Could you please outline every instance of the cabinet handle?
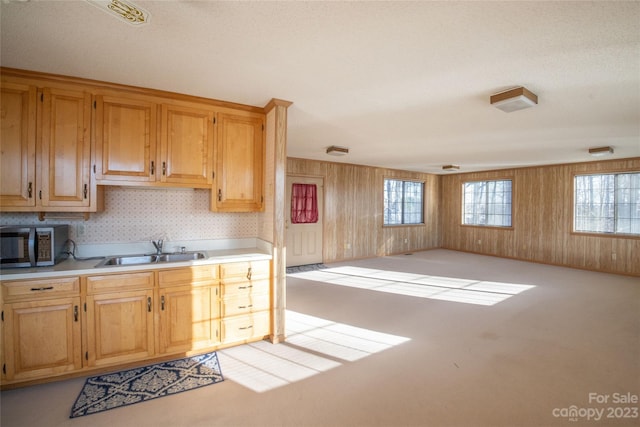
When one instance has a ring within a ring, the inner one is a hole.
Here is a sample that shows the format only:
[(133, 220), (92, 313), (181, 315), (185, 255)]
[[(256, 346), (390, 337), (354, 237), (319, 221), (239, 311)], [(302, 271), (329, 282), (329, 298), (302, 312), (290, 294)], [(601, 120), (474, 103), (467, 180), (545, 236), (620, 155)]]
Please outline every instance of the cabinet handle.
[(41, 291), (52, 290), (55, 288), (52, 286), (48, 286), (50, 287), (31, 288), (29, 289), (32, 291)]
[(252, 268), (250, 267), (249, 266), (248, 271), (247, 276), (246, 276), (248, 280), (251, 280), (252, 274)]
[(33, 194), (33, 189), (32, 182), (29, 182), (28, 185), (28, 198), (32, 198)]
[(252, 305), (247, 305), (249, 306), (238, 306), (238, 309), (241, 309), (252, 308)]
[(162, 175), (166, 175), (166, 162), (163, 161), (162, 164)]
[(42, 190), (40, 190), (39, 193), (39, 199), (42, 200)]
[(74, 321), (77, 322), (78, 322), (78, 306), (76, 306), (78, 305), (74, 306)]
[(83, 191), (84, 199), (87, 199), (88, 189), (88, 188), (87, 184), (84, 184), (84, 189)]
[(254, 326), (252, 325), (251, 325), (244, 327), (240, 327), (239, 330), (245, 330), (250, 329)]
[(155, 166), (154, 161), (151, 161), (150, 172), (151, 175), (154, 175), (155, 173)]
[(165, 296), (161, 296), (161, 310), (164, 311), (165, 307)]
[(152, 306), (151, 297), (148, 297), (147, 300), (147, 306), (148, 312), (151, 312), (152, 310)]
[(218, 201), (221, 201), (222, 197), (221, 189), (219, 189), (218, 192)]
[(239, 289), (248, 289), (254, 287), (251, 285), (247, 285), (249, 286), (240, 286)]

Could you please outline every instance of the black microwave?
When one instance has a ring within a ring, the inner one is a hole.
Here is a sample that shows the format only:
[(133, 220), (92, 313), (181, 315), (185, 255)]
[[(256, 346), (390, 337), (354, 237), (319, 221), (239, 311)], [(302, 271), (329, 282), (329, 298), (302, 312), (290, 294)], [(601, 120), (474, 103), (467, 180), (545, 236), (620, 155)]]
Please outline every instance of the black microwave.
[(5, 268), (51, 266), (67, 258), (68, 254), (65, 249), (68, 238), (68, 225), (50, 225), (46, 226), (0, 226), (0, 267)]

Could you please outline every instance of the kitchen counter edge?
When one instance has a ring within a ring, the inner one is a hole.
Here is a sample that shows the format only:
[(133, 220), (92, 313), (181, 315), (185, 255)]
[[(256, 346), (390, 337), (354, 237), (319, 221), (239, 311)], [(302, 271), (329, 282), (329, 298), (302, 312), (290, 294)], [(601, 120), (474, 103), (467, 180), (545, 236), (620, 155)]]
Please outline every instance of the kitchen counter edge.
[(156, 263), (121, 266), (105, 266), (97, 268), (95, 266), (100, 263), (101, 259), (82, 260), (67, 259), (54, 266), (48, 267), (0, 269), (0, 281), (31, 279), (39, 279), (53, 277), (96, 275), (176, 268), (203, 265), (266, 260), (271, 260), (273, 255), (254, 248), (252, 249), (215, 250), (209, 251), (198, 251), (206, 254), (207, 258), (192, 261)]

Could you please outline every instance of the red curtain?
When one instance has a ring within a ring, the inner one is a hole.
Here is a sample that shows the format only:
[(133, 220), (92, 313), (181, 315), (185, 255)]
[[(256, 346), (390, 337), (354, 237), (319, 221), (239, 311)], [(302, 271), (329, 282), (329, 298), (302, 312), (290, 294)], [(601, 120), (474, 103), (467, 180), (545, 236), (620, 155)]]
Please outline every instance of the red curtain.
[(317, 193), (317, 188), (315, 184), (304, 184), (294, 183), (292, 187), (291, 212), (291, 220), (293, 224), (304, 223), (316, 223), (318, 220)]

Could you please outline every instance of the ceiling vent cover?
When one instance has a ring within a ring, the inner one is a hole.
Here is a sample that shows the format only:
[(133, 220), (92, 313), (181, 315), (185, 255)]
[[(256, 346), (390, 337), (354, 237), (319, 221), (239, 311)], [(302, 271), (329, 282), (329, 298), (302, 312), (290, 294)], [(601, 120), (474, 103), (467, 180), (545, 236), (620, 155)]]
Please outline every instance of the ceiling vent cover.
[(531, 107), (538, 103), (538, 98), (535, 94), (523, 87), (519, 87), (495, 94), (490, 97), (490, 103), (497, 108), (505, 112), (511, 112)]

